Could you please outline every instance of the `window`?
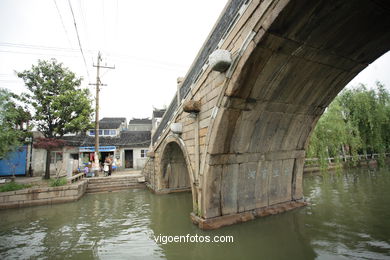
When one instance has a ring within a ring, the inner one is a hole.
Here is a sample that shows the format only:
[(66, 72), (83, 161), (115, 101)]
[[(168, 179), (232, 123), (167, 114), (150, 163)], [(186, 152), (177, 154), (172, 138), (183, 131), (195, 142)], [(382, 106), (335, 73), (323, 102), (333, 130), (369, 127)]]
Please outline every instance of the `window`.
[(71, 132), (73, 133), (67, 133), (63, 135), (65, 136), (74, 136), (78, 133), (74, 132)]
[(147, 157), (147, 154), (148, 150), (141, 149), (141, 158), (143, 158)]
[[(94, 136), (95, 134), (95, 130), (89, 130), (89, 134), (90, 136)], [(103, 130), (99, 129), (99, 135), (102, 135), (103, 134)]]
[(63, 160), (63, 153), (61, 152), (51, 152), (51, 162), (49, 163), (53, 164)]
[(106, 136), (115, 136), (116, 134), (116, 130), (109, 129), (105, 129), (103, 132), (103, 135)]

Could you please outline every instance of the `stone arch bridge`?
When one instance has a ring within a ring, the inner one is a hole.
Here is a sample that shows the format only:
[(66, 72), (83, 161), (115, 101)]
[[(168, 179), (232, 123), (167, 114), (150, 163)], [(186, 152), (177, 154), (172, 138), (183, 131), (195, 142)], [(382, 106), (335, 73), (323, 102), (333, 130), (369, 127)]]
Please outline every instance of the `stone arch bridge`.
[(305, 152), (311, 132), (327, 106), (351, 79), (390, 48), (390, 2), (385, 0), (231, 0), (227, 4), (184, 79), (178, 82), (178, 90), (153, 136), (149, 159), (143, 171), (151, 189), (158, 193), (162, 193), (191, 190), (193, 199), (192, 221), (204, 229), (212, 229), (303, 206), (302, 177)]

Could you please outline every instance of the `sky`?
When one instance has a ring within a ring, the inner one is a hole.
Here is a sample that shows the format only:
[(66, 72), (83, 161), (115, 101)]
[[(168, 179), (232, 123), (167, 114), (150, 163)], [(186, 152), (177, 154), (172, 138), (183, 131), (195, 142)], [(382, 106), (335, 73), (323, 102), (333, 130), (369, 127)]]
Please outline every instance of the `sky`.
[[(19, 72), (28, 69), (40, 59), (55, 58), (84, 79), (82, 86), (91, 90), (93, 96), (96, 88), (88, 83), (96, 83), (96, 61), (98, 51), (101, 51), (103, 59), (102, 65), (115, 66), (113, 70), (101, 69), (101, 82), (108, 85), (102, 87), (100, 94), (100, 117), (126, 117), (127, 119), (151, 117), (153, 108), (162, 108), (169, 105), (177, 88), (176, 79), (185, 75), (228, 0), (170, 0), (164, 1), (150, 0), (146, 1), (124, 0), (0, 0), (0, 88), (6, 88), (17, 93), (25, 91), (23, 81), (16, 76), (15, 71)], [(347, 87), (356, 86), (359, 82), (373, 87), (378, 79), (390, 90), (390, 53), (387, 53), (374, 62), (349, 83)], [(84, 62), (78, 42), (78, 36), (85, 58)], [(76, 34), (75, 21), (78, 32)]]

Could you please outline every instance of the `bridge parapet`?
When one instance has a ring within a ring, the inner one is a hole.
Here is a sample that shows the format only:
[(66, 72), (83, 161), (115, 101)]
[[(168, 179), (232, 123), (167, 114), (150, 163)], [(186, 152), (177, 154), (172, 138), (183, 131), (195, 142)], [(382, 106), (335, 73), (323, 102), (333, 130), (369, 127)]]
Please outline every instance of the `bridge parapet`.
[[(186, 172), (189, 176), (193, 200), (192, 220), (202, 228), (215, 228), (249, 220), (261, 216), (278, 213), (305, 205), (303, 201), (302, 180), (304, 157), (310, 134), (327, 106), (338, 93), (351, 79), (371, 62), (388, 50), (390, 45), (390, 4), (383, 1), (312, 0), (232, 0), (228, 4), (190, 69), (179, 90), (181, 103), (175, 96), (153, 138), (154, 157), (147, 167), (155, 192), (172, 192), (187, 185), (186, 179), (176, 175)], [(228, 51), (233, 59), (228, 71), (213, 71), (207, 63), (207, 58), (217, 48)], [(185, 112), (183, 100), (199, 102), (197, 110), (191, 115)], [(170, 123), (180, 123), (180, 131), (170, 131)]]
[[(180, 96), (181, 100), (185, 99), (193, 86), (205, 70), (208, 62), (208, 59), (211, 53), (218, 48), (238, 18), (243, 11), (241, 8), (246, 4), (246, 5), (251, 1), (245, 0), (235, 0), (229, 2), (203, 46), (184, 79), (180, 88)], [(178, 107), (177, 101), (175, 96), (169, 106), (163, 118), (155, 132), (152, 138), (153, 146), (169, 123), (172, 119)]]

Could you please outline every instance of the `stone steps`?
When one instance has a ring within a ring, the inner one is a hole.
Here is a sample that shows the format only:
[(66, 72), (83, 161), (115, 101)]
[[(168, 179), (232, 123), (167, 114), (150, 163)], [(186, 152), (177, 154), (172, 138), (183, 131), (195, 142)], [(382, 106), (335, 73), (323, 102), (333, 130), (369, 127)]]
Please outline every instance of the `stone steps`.
[(121, 190), (133, 188), (143, 188), (146, 186), (142, 180), (142, 175), (133, 175), (131, 176), (122, 176), (102, 177), (92, 178), (88, 179), (87, 193), (106, 192)]

